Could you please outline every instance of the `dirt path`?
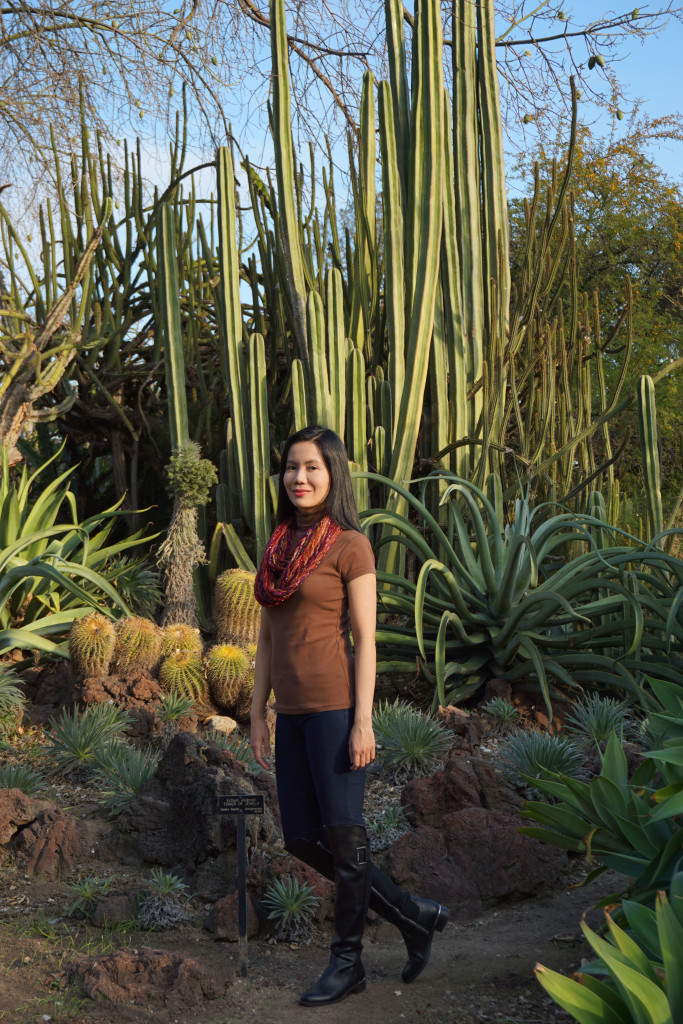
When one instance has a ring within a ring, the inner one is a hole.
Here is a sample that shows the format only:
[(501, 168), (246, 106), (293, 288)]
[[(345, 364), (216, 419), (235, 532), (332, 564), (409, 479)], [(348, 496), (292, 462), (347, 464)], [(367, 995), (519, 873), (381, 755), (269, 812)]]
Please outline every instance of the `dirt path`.
[[(234, 965), (237, 954), (235, 944), (215, 942), (200, 928), (188, 926), (168, 933), (112, 933), (83, 929), (66, 934), (43, 913), (47, 890), (38, 895), (34, 884), (32, 904), (44, 904), (40, 917), (22, 913), (0, 924), (0, 1022), (12, 1024), (69, 1020), (72, 1024), (137, 1024), (154, 1020), (163, 1024), (246, 1024), (249, 1020), (294, 1024), (311, 1019), (342, 1024), (361, 1020), (378, 1024), (400, 1024), (401, 1020), (433, 1024), (466, 1024), (488, 1020), (519, 1024), (544, 1024), (568, 1019), (547, 998), (532, 975), (536, 961), (569, 974), (588, 952), (580, 940), (579, 920), (586, 907), (617, 887), (614, 878), (595, 883), (588, 889), (565, 890), (554, 896), (500, 908), (467, 925), (450, 924), (434, 943), (430, 965), (413, 985), (403, 985), (399, 977), (405, 959), (402, 941), (388, 924), (376, 923), (367, 927), (364, 959), (368, 977), (367, 991), (336, 1006), (310, 1011), (298, 1006), (297, 997), (325, 967), (328, 953), (321, 943), (294, 948), (257, 939), (249, 943), (249, 976), (235, 979), (223, 997), (183, 1011), (157, 1006), (115, 1005), (86, 998), (68, 979), (68, 965), (86, 953), (103, 955), (121, 946), (142, 945), (190, 955), (219, 975)], [(596, 912), (589, 920), (601, 920)]]

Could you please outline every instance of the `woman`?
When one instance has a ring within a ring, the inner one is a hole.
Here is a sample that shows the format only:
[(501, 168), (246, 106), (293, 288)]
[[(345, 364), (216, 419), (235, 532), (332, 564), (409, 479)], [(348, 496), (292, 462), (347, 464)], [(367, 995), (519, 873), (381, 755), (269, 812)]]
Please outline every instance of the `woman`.
[(434, 901), (409, 896), (372, 864), (362, 815), (366, 767), (376, 755), (371, 713), (376, 667), (375, 642), (376, 596), (374, 557), (369, 542), (362, 532), (353, 496), (346, 451), (338, 435), (326, 428), (312, 425), (297, 432), (285, 443), (279, 477), (278, 524), (267, 546), (255, 582), (255, 594), (263, 609), (257, 650), (251, 720), (251, 745), (256, 761), (266, 769), (271, 746), (264, 714), (270, 691), (274, 690), (277, 715), (275, 750), (277, 786), (286, 850), (335, 882), (334, 935), (329, 966), (315, 985), (300, 997), (306, 1006), (331, 1004), (365, 988), (365, 973), (361, 959), (363, 932), (368, 906), (401, 929), (409, 956), (401, 978), (410, 983), (427, 964), (433, 933), (445, 927), (450, 912)]

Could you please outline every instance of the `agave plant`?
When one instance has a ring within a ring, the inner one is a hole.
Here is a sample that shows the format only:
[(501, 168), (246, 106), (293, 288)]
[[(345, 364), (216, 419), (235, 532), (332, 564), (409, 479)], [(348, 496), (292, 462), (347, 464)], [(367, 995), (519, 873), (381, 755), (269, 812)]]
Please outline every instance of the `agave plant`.
[(98, 703), (90, 706), (79, 716), (78, 708), (74, 706), (70, 712), (65, 708), (57, 718), (53, 720), (51, 728), (45, 732), (50, 743), (45, 752), (45, 759), (51, 771), (67, 773), (77, 768), (94, 765), (99, 752), (107, 746), (131, 721), (130, 715), (113, 704)]
[(268, 911), (268, 919), (275, 921), (276, 937), (282, 941), (306, 941), (311, 938), (312, 924), (312, 917), (318, 905), (318, 901), (311, 886), (292, 877), (277, 878), (267, 889), (262, 899), (263, 904)]
[(115, 816), (122, 812), (140, 793), (145, 782), (156, 773), (160, 754), (141, 750), (115, 739), (109, 743), (96, 749), (95, 754), (95, 776), (103, 787), (103, 794), (110, 813)]
[(602, 1022), (616, 1024), (674, 1024), (679, 1021), (683, 999), (683, 875), (679, 872), (673, 877), (669, 897), (662, 890), (658, 893), (654, 910), (626, 902), (622, 906), (628, 924), (628, 931), (616, 924), (609, 913), (605, 913), (608, 931), (606, 938), (597, 934), (582, 921), (582, 931), (598, 959), (582, 970), (578, 979), (570, 979), (540, 965), (535, 970), (537, 979), (550, 996), (580, 1024), (596, 1024)]
[(16, 671), (11, 665), (0, 663), (0, 736), (4, 736), (12, 732), (20, 722), (26, 699), (19, 687), (20, 679)]
[[(617, 735), (613, 732), (607, 744), (600, 774), (589, 783), (559, 775), (553, 779), (541, 777), (533, 780), (534, 786), (552, 799), (554, 803), (526, 802), (522, 815), (544, 827), (526, 827), (521, 830), (524, 834), (567, 850), (582, 854), (599, 865), (593, 874), (610, 869), (631, 878), (631, 896), (639, 902), (652, 905), (658, 890), (669, 885), (683, 851), (683, 830), (678, 827), (676, 819), (683, 810), (683, 739), (679, 738), (664, 742), (662, 749), (648, 752), (644, 761), (629, 779), (626, 758)], [(665, 785), (655, 790), (652, 785), (656, 772), (660, 772)]]
[(68, 657), (68, 647), (65, 642), (55, 643), (50, 636), (66, 636), (73, 619), (97, 609), (112, 617), (130, 612), (120, 590), (133, 591), (132, 580), (122, 587), (116, 585), (122, 575), (125, 583), (125, 569), (118, 560), (118, 555), (152, 539), (141, 530), (114, 544), (108, 544), (109, 536), (118, 517), (125, 515), (118, 503), (99, 514), (79, 522), (74, 496), (67, 481), (73, 470), (60, 474), (35, 495), (35, 486), (41, 474), (59, 456), (61, 449), (29, 476), (25, 465), (16, 483), (11, 482), (6, 449), (2, 448), (0, 484), (0, 651), (18, 647)]
[(411, 519), (391, 511), (373, 510), (363, 515), (364, 529), (383, 523), (392, 527), (391, 535), (382, 537), (379, 544), (403, 544), (414, 556), (419, 570), (415, 584), (395, 573), (378, 571), (380, 610), (405, 616), (405, 626), (383, 626), (378, 632), (381, 668), (414, 669), (416, 655), (422, 659), (425, 672), (435, 678), (434, 706), (458, 702), (474, 695), (490, 677), (503, 677), (539, 687), (552, 718), (551, 680), (576, 688), (583, 684), (617, 687), (638, 696), (639, 690), (634, 674), (655, 664), (657, 654), (665, 650), (670, 671), (683, 671), (683, 626), (679, 593), (683, 579), (683, 563), (650, 545), (632, 546), (634, 538), (621, 538), (628, 543), (599, 547), (594, 534), (620, 534), (599, 518), (541, 506), (532, 510), (528, 492), (516, 500), (513, 522), (504, 524), (500, 479), (490, 476), (486, 494), (473, 484), (443, 470), (422, 479), (422, 497), (429, 486), (440, 488), (443, 523), (436, 520), (424, 502), (397, 483), (374, 474), (363, 474), (396, 491), (411, 507)]
[(397, 699), (393, 702), (381, 701), (373, 714), (373, 727), (378, 739), (379, 763), (397, 778), (405, 779), (410, 776), (430, 774), (442, 767), (443, 758), (452, 746), (453, 738), (450, 732), (439, 723), (408, 703)]

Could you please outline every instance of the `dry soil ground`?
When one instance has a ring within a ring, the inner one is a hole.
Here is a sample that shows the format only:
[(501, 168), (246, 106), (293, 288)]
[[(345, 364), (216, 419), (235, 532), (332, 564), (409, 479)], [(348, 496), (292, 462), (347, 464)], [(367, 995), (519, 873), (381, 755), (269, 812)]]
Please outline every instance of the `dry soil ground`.
[(430, 965), (419, 979), (408, 987), (399, 981), (405, 953), (400, 937), (384, 922), (368, 925), (364, 958), (368, 979), (367, 991), (332, 1007), (314, 1010), (298, 1007), (297, 996), (326, 965), (327, 954), (322, 933), (316, 943), (294, 948), (260, 939), (250, 940), (248, 977), (236, 977), (223, 997), (180, 1011), (159, 1004), (125, 1005), (88, 999), (70, 979), (69, 967), (82, 956), (101, 956), (123, 946), (144, 946), (189, 954), (218, 974), (234, 968), (238, 954), (235, 944), (215, 942), (201, 927), (201, 921), (168, 932), (104, 931), (62, 917), (67, 900), (63, 885), (27, 879), (6, 867), (0, 876), (0, 1021), (5, 1024), (51, 1021), (91, 1024), (135, 1024), (148, 1021), (163, 1024), (244, 1024), (253, 1020), (293, 1024), (305, 1021), (398, 1024), (403, 1021), (425, 1024), (468, 1024), (483, 1021), (547, 1024), (568, 1019), (546, 996), (532, 975), (536, 961), (569, 974), (588, 952), (581, 940), (579, 922), (585, 909), (619, 884), (606, 876), (587, 889), (571, 889), (547, 898), (501, 907), (468, 924), (450, 924), (434, 943)]

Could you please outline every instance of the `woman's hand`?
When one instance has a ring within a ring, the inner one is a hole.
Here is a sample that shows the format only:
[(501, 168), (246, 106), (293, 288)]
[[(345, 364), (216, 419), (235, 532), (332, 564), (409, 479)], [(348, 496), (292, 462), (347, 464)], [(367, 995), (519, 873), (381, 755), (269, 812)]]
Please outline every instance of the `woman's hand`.
[(375, 739), (371, 720), (361, 722), (356, 721), (351, 730), (349, 742), (349, 753), (351, 770), (357, 770), (366, 766), (375, 758)]
[(265, 769), (271, 771), (271, 765), (266, 762), (265, 757), (270, 758), (271, 753), (270, 736), (269, 729), (266, 722), (262, 717), (251, 721), (251, 731), (250, 744), (253, 755), (257, 763)]

